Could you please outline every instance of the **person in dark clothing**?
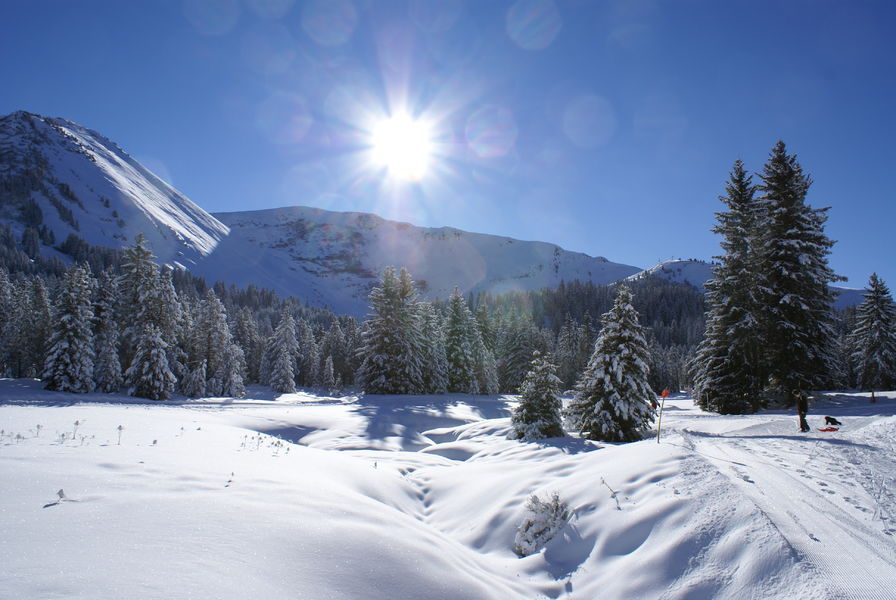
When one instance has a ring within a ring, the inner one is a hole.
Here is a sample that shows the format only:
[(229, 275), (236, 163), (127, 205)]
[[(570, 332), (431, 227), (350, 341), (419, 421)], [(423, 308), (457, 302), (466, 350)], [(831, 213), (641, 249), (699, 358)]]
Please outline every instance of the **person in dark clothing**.
[(799, 416), (800, 432), (807, 432), (811, 430), (806, 419), (806, 416), (808, 412), (808, 396), (800, 390), (794, 390), (794, 395), (796, 398), (797, 409)]
[(842, 426), (842, 422), (841, 422), (835, 418), (830, 416), (825, 416), (825, 422), (827, 426)]

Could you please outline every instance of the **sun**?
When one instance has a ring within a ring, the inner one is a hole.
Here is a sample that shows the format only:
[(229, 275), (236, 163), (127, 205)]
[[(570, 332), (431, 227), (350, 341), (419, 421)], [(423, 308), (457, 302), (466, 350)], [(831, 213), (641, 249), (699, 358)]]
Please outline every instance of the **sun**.
[(431, 128), (422, 120), (416, 120), (406, 114), (397, 114), (381, 121), (373, 127), (371, 142), (372, 160), (378, 167), (387, 169), (390, 176), (396, 179), (408, 181), (418, 181), (424, 178), (428, 170), (431, 158), (433, 145)]

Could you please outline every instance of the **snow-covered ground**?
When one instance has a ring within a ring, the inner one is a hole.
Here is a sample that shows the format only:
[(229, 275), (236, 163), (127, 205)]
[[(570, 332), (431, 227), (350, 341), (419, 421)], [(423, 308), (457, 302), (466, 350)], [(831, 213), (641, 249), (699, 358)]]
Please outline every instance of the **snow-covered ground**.
[[(587, 598), (893, 598), (896, 581), (896, 392), (871, 405), (866, 397), (829, 395), (815, 401), (809, 420), (816, 429), (826, 413), (844, 422), (841, 432), (798, 434), (794, 415), (772, 412), (738, 418), (701, 413), (685, 397), (667, 401), (662, 438), (621, 446), (591, 444), (571, 437), (534, 445), (505, 440), (513, 397), (438, 396), (330, 398), (301, 393), (276, 397), (261, 388), (249, 389), (252, 399), (154, 403), (98, 394), (81, 396), (44, 392), (37, 382), (0, 379), (0, 598)], [(543, 551), (521, 559), (511, 549), (530, 493), (546, 497), (556, 489), (573, 510), (569, 523)]]

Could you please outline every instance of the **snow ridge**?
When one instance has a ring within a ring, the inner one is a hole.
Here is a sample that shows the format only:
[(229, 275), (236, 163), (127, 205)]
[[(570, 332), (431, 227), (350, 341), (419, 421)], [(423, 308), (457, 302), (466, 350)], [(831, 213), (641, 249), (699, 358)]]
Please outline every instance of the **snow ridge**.
[(0, 221), (11, 221), (14, 227), (21, 228), (15, 209), (30, 201), (39, 207), (43, 220), (60, 243), (72, 232), (93, 245), (119, 247), (129, 244), (138, 233), (143, 233), (161, 261), (194, 263), (211, 252), (228, 232), (227, 227), (134, 159), (114, 143), (95, 131), (61, 118), (51, 118), (20, 111), (0, 119), (0, 187), (11, 189), (11, 201), (0, 206)]

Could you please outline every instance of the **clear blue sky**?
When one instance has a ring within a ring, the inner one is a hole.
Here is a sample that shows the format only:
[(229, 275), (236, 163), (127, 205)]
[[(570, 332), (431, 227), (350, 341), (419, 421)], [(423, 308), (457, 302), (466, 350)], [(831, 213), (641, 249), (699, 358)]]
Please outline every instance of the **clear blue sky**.
[[(896, 201), (891, 180), (896, 159), (896, 4), (888, 1), (766, 0), (550, 0), (439, 2), (363, 0), (132, 0), (4, 0), (0, 28), (0, 114), (19, 109), (68, 118), (106, 134), (209, 211), (233, 211), (299, 204), (342, 210), (365, 210), (423, 225), (445, 226), (554, 242), (564, 247), (644, 267), (671, 256), (707, 258), (718, 252), (718, 240), (709, 232), (728, 170), (737, 157), (758, 171), (776, 139), (784, 139), (815, 179), (809, 202), (832, 208), (828, 232), (837, 242), (831, 264), (859, 288), (874, 269), (896, 288)], [(431, 122), (438, 152), (428, 175), (417, 182), (394, 182), (372, 167), (363, 152), (374, 116), (403, 108)]]

